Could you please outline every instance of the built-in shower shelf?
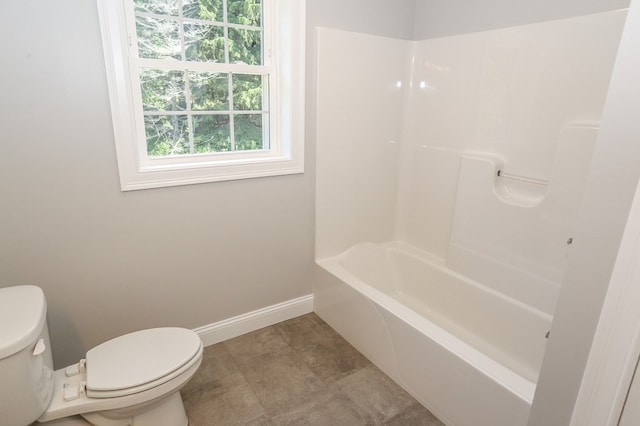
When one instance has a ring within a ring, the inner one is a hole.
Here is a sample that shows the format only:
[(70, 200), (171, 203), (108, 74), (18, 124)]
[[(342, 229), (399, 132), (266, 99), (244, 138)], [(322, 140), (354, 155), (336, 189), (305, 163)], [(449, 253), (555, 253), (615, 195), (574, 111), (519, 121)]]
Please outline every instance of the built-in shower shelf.
[(544, 198), (549, 184), (549, 180), (510, 173), (499, 169), (496, 173), (496, 178), (494, 184), (494, 189), (496, 194), (501, 201), (514, 205), (522, 207), (533, 207), (539, 205)]

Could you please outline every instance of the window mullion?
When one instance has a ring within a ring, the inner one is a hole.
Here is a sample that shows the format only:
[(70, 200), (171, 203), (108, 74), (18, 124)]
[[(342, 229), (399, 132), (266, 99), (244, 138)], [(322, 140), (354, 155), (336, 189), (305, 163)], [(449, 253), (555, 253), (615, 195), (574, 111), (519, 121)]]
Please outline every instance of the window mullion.
[(249, 65), (240, 63), (234, 64), (229, 64), (210, 62), (185, 61), (161, 59), (139, 58), (131, 58), (137, 60), (141, 67), (147, 68), (166, 69), (171, 69), (175, 70), (186, 69), (196, 71), (205, 71), (226, 73), (231, 72), (239, 74), (258, 75), (267, 74), (273, 72), (273, 67), (262, 65)]
[[(184, 72), (184, 76), (185, 88), (184, 86), (187, 120), (187, 131), (190, 153), (195, 153), (193, 130), (193, 118), (191, 112), (191, 101), (190, 78), (189, 73), (185, 68)], [(181, 51), (181, 55), (182, 61), (186, 61), (186, 47), (184, 29), (183, 0), (179, 0), (178, 5), (178, 16)]]
[[(233, 74), (230, 70), (228, 73), (228, 82), (227, 80), (228, 88), (229, 114), (229, 126), (230, 148), (231, 152), (236, 150), (235, 135), (235, 123), (233, 111), (234, 110), (233, 87)], [(224, 31), (225, 60), (226, 64), (230, 64), (230, 52), (229, 37), (228, 4), (227, 0), (223, 0), (223, 9)]]
[(230, 61), (229, 35), (228, 18), (228, 13), (227, 0), (223, 0), (223, 18), (224, 24), (223, 28), (224, 34), (225, 61), (229, 65)]
[(262, 75), (262, 88), (263, 86), (262, 95), (262, 121), (263, 125), (262, 129), (263, 145), (263, 149), (271, 149), (271, 137), (270, 114), (271, 109), (270, 100), (270, 94), (271, 90), (270, 79), (271, 79), (270, 75)]
[(190, 152), (195, 153), (194, 139), (193, 130), (193, 116), (191, 108), (191, 100), (190, 79), (190, 75), (188, 71), (184, 71), (185, 75), (185, 95), (186, 109), (188, 126), (188, 132)]
[(230, 121), (229, 119), (230, 133), (230, 137), (231, 151), (236, 151), (235, 130), (234, 104), (233, 81), (233, 73), (228, 74), (229, 105), (229, 109), (230, 115), (229, 113)]

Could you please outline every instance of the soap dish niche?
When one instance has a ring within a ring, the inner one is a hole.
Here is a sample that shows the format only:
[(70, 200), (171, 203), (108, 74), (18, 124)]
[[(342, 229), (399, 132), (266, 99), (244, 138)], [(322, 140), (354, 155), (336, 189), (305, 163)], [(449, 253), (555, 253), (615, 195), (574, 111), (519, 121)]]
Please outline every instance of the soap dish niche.
[(544, 198), (546, 194), (548, 186), (548, 180), (542, 179), (511, 173), (502, 169), (498, 169), (495, 174), (494, 187), (495, 193), (502, 201), (523, 207), (534, 207), (540, 204)]

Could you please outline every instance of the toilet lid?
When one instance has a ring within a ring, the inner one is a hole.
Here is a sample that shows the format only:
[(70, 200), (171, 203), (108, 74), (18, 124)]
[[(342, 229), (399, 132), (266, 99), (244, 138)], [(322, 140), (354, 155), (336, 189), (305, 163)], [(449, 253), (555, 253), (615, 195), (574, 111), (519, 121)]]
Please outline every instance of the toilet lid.
[(180, 328), (154, 328), (135, 332), (118, 337), (101, 344), (88, 351), (86, 355), (86, 390), (99, 392), (121, 390), (137, 387), (138, 391), (140, 386), (157, 381), (163, 377), (169, 375), (190, 361), (198, 354), (201, 346), (201, 341), (198, 335), (191, 330)]

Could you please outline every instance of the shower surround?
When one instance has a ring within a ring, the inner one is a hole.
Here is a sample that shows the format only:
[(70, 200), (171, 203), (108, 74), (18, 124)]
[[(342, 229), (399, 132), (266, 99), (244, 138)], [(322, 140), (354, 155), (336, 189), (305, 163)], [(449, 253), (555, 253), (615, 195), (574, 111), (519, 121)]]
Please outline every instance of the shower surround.
[(610, 77), (626, 11), (613, 11), (554, 21), (422, 41), (406, 41), (322, 28), (318, 30), (317, 178), (316, 191), (316, 279), (314, 285), (315, 312), (448, 425), (526, 425), (572, 238)]

